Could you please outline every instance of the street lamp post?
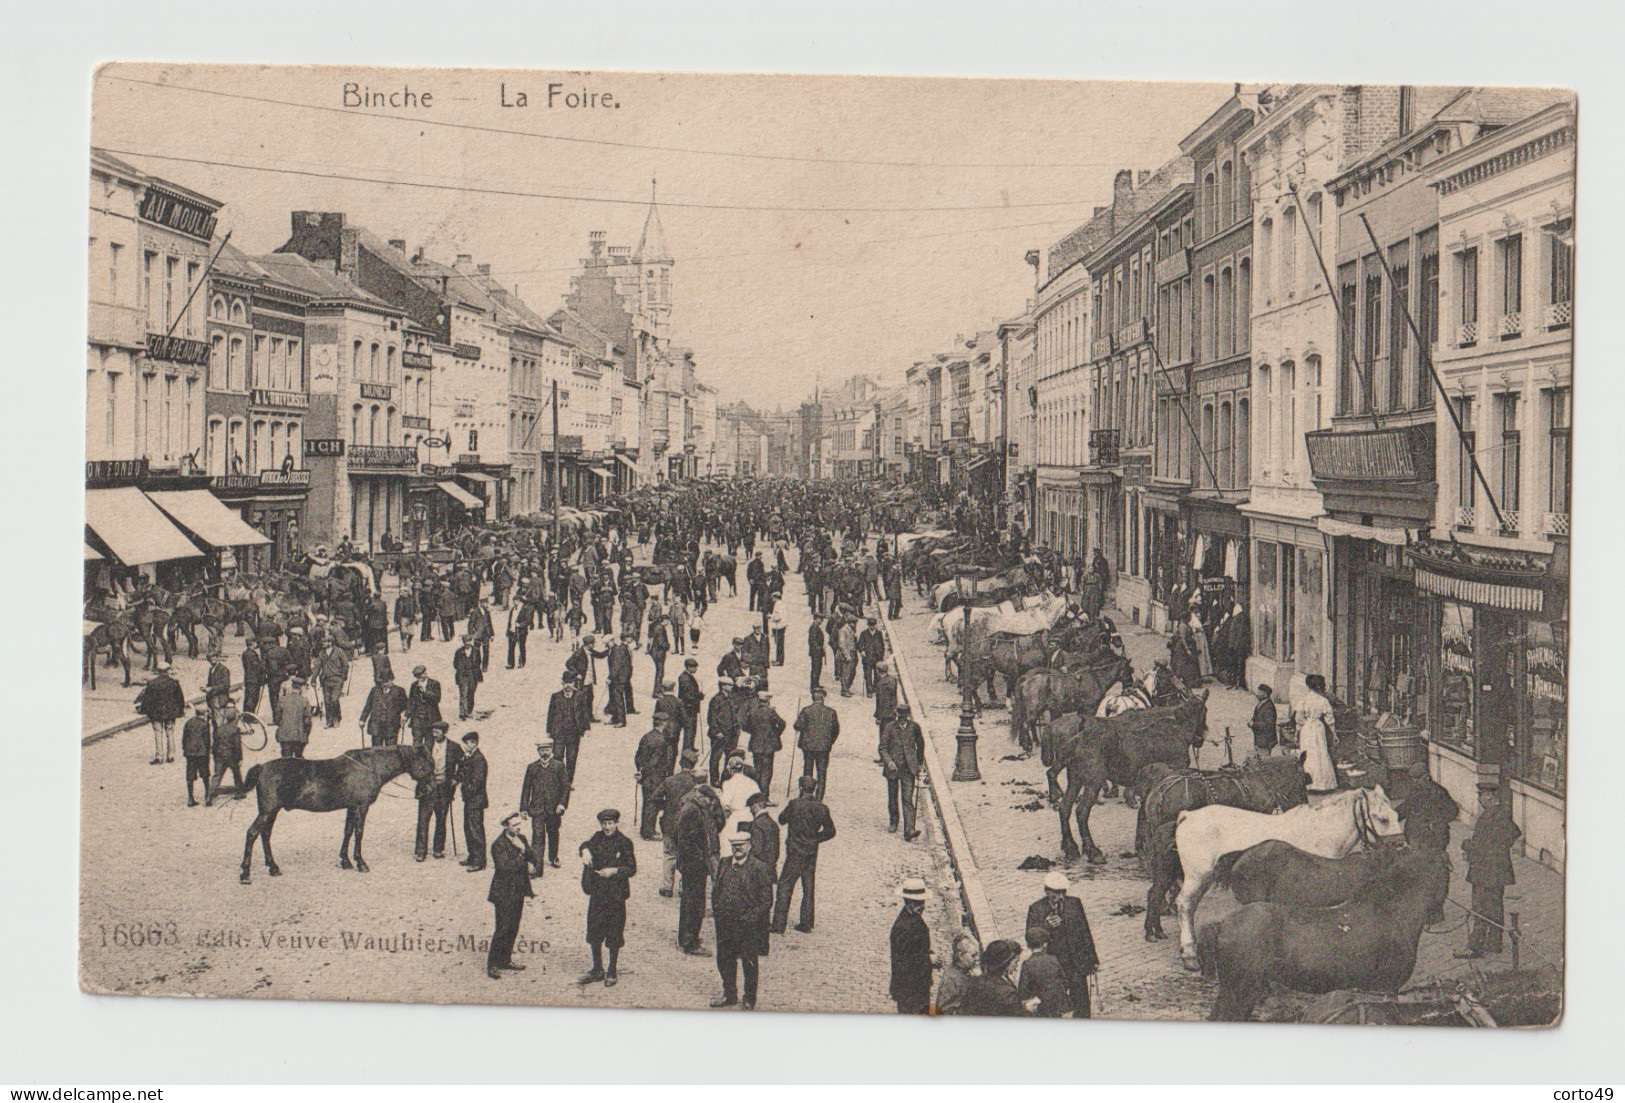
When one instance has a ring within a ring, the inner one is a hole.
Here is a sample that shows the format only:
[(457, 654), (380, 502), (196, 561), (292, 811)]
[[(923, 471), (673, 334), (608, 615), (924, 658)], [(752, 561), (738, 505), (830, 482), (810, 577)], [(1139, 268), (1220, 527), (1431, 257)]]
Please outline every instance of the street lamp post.
[(962, 571), (957, 577), (957, 590), (961, 600), (962, 622), (960, 664), (960, 686), (961, 698), (960, 721), (956, 734), (957, 748), (952, 780), (956, 782), (968, 782), (981, 780), (977, 758), (978, 735), (975, 727), (972, 703), (972, 683), (967, 651), (970, 623), (966, 588), (966, 574)]

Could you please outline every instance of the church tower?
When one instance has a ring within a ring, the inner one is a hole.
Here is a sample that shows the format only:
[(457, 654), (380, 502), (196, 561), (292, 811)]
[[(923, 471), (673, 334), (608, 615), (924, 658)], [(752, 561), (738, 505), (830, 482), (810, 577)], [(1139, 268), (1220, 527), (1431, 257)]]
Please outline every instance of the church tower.
[(674, 262), (666, 244), (656, 202), (656, 181), (651, 180), (651, 200), (643, 232), (632, 261), (638, 267), (641, 312), (652, 320), (657, 338), (667, 338), (671, 303), (671, 274)]

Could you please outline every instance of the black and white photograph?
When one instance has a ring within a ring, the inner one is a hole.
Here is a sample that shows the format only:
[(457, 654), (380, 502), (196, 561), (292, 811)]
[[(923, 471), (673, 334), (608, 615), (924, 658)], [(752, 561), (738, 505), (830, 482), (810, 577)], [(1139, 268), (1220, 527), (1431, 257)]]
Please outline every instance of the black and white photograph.
[(1561, 88), (1461, 84), (1196, 82), (181, 64), (112, 60), (90, 76), (77, 982), (95, 996), (515, 1005), (528, 1007), (1484, 1028), (1554, 1028), (1565, 1014), (1571, 542), (1574, 414), (1577, 96)]

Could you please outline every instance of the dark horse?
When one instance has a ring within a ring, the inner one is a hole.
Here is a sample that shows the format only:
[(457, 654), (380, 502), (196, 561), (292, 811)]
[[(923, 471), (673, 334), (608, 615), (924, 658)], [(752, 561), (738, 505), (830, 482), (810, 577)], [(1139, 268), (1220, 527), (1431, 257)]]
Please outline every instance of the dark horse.
[(1348, 989), (1396, 994), (1414, 972), (1419, 938), (1430, 914), (1442, 905), (1449, 888), (1449, 862), (1442, 851), (1407, 849), (1367, 882), (1349, 901), (1336, 906), (1319, 908), (1269, 903), (1248, 903), (1220, 920), (1203, 925), (1197, 938), (1197, 952), (1204, 974), (1218, 977), (1219, 990), (1208, 1019), (1216, 1021), (1248, 1021), (1273, 982), (1292, 990), (1316, 994)]
[[(1031, 747), (1046, 712), (1054, 719), (1068, 713), (1093, 714), (1109, 689), (1117, 683), (1132, 684), (1134, 675), (1131, 662), (1119, 655), (1094, 665), (1066, 670), (1045, 666), (1022, 675), (1011, 698), (1011, 729), (1024, 751)], [(1041, 760), (1047, 767), (1054, 764), (1054, 738), (1046, 737), (1040, 742)]]
[(1281, 811), (1304, 804), (1307, 799), (1307, 776), (1301, 767), (1302, 753), (1289, 757), (1265, 757), (1248, 759), (1239, 767), (1223, 768), (1217, 771), (1185, 770), (1171, 771), (1145, 788), (1136, 826), (1136, 851), (1142, 853), (1151, 835), (1162, 823), (1176, 821), (1180, 811), (1219, 804), (1260, 812)]
[[(1313, 854), (1280, 840), (1266, 840), (1243, 851), (1222, 855), (1214, 869), (1214, 886), (1230, 889), (1241, 904), (1262, 902), (1312, 907), (1334, 906), (1352, 898), (1391, 864), (1401, 852), (1399, 847), (1385, 844), (1341, 858), (1328, 858)], [(1432, 924), (1443, 920), (1442, 906), (1427, 919)]]
[[(1192, 749), (1200, 747), (1205, 737), (1207, 692), (1203, 691), (1177, 706), (1127, 712), (1108, 719), (1066, 715), (1051, 726), (1055, 754), (1047, 772), (1050, 800), (1059, 810), (1063, 856), (1069, 859), (1079, 857), (1079, 843), (1092, 864), (1104, 863), (1106, 857), (1095, 844), (1089, 831), (1089, 816), (1106, 781), (1131, 788), (1142, 770), (1149, 764), (1188, 765)], [(1057, 783), (1060, 772), (1066, 771), (1068, 782), (1064, 798)], [(1075, 812), (1080, 840), (1074, 841), (1069, 822)]]
[(271, 876), (281, 875), (271, 851), (271, 834), (278, 813), (284, 809), (318, 812), (347, 811), (339, 859), (340, 868), (352, 869), (348, 853), (353, 835), (355, 869), (368, 872), (361, 850), (366, 814), (384, 785), (405, 772), (418, 782), (431, 777), (433, 767), (430, 758), (412, 745), (353, 749), (334, 759), (281, 758), (254, 765), (249, 770), (239, 791), (256, 790), (259, 812), (247, 830), (240, 879), (243, 884), (250, 883), (251, 859), (255, 837), (261, 838), (266, 865)]

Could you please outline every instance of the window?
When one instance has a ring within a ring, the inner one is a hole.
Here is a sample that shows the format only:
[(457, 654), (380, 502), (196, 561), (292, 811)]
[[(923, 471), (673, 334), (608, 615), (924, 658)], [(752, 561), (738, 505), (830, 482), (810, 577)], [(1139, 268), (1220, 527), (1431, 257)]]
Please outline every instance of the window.
[(1198, 485), (1205, 487), (1213, 487), (1217, 467), (1214, 460), (1215, 446), (1215, 413), (1212, 404), (1204, 404), (1201, 410), (1201, 446), (1206, 460), (1198, 474)]
[(350, 441), (352, 445), (360, 443), (359, 427), (362, 408), (360, 405), (355, 405), (352, 411), (352, 415)]
[(174, 317), (174, 298), (176, 277), (178, 268), (178, 259), (170, 257), (165, 259), (165, 274), (163, 292), (163, 309), (156, 328), (158, 333), (167, 333), (170, 322)]
[(1266, 218), (1259, 225), (1257, 246), (1259, 283), (1265, 297), (1265, 305), (1269, 304), (1272, 298), (1271, 272), (1274, 238), (1274, 225), (1273, 220)]
[(258, 388), (267, 388), (272, 386), (269, 376), (270, 370), (270, 363), (266, 355), (266, 339), (263, 335), (255, 334), (253, 338), (253, 353), (249, 369), (250, 386)]
[[(195, 262), (189, 262), (187, 266), (186, 284), (187, 298), (186, 302), (189, 304), (193, 301), (192, 294), (199, 276), (200, 265)], [(196, 337), (196, 326), (194, 320), (194, 312), (188, 305), (186, 324), (186, 332), (189, 337)]]
[(1336, 409), (1339, 414), (1353, 413), (1357, 385), (1354, 350), (1357, 311), (1355, 265), (1351, 262), (1339, 267), (1339, 304), (1341, 317), (1338, 335), (1338, 369)]
[(1439, 339), (1439, 262), (1438, 231), (1435, 226), (1418, 237), (1419, 271), (1419, 283), (1417, 304), (1417, 326), (1421, 335), (1422, 347), (1418, 349), (1417, 357), (1415, 405), (1419, 408), (1431, 409), (1433, 405), (1433, 388), (1430, 368), (1432, 352)]
[(380, 364), (380, 345), (374, 341), (370, 348), (368, 375), (368, 379), (375, 382), (378, 381)]
[(1475, 246), (1457, 254), (1457, 278), (1460, 330), (1458, 334), (1458, 343), (1464, 345), (1474, 344), (1477, 340), (1476, 325), (1478, 318), (1478, 250)]
[(383, 382), (393, 382), (395, 375), (396, 349), (395, 345), (389, 345), (386, 350), (386, 363), (385, 361), (386, 374)]
[(227, 389), (227, 356), (225, 346), (225, 338), (218, 334), (212, 337), (209, 367), (209, 386), (211, 390), (219, 391)]
[(1279, 264), (1280, 272), (1280, 298), (1284, 300), (1294, 296), (1297, 284), (1297, 213), (1294, 207), (1286, 207), (1281, 213), (1280, 254)]
[(152, 252), (144, 252), (143, 257), (142, 286), (142, 307), (146, 310), (148, 317), (148, 330), (161, 332), (162, 328), (157, 323), (154, 311), (156, 304), (153, 291), (153, 279), (156, 254)]
[(1405, 407), (1404, 374), (1409, 331), (1405, 315), (1409, 292), (1409, 242), (1404, 242), (1391, 247), (1389, 251), (1389, 266), (1392, 276), (1389, 319), (1388, 407), (1391, 411)]
[(119, 270), (121, 266), (121, 257), (123, 246), (117, 243), (109, 243), (108, 268), (108, 303), (112, 305), (119, 305), (118, 282)]
[(245, 341), (240, 337), (231, 337), (229, 343), (228, 374), (228, 390), (241, 391), (246, 389)]
[(1566, 387), (1549, 391), (1549, 475), (1548, 512), (1566, 515), (1570, 512), (1571, 480), (1570, 426), (1570, 392)]
[[(1500, 507), (1508, 515), (1516, 513), (1520, 508), (1521, 436), (1518, 426), (1519, 394), (1508, 393), (1499, 397), (1501, 434)], [(1518, 525), (1509, 515), (1503, 525), (1503, 531), (1517, 532)]]
[(1279, 547), (1280, 581), (1279, 588), (1281, 609), (1279, 626), (1282, 661), (1293, 661), (1296, 656), (1296, 562), (1294, 545), (1281, 543)]
[(245, 311), (242, 301), (238, 300), (233, 300), (231, 304), (230, 319), (233, 323), (241, 325), (245, 323), (246, 319)]
[(1500, 284), (1500, 301), (1501, 307), (1500, 336), (1505, 339), (1517, 336), (1522, 333), (1521, 304), (1522, 252), (1522, 234), (1516, 234), (1506, 237), (1497, 243), (1497, 273)]
[(1204, 238), (1212, 233), (1216, 225), (1214, 210), (1217, 197), (1214, 174), (1210, 172), (1203, 177), (1202, 194), (1202, 213), (1203, 230), (1202, 234)]
[[(1383, 354), (1382, 335), (1383, 277), (1376, 256), (1366, 258), (1364, 266), (1363, 331), (1362, 350), (1367, 366), (1373, 377), (1371, 381), (1374, 389), (1378, 381), (1374, 378), (1376, 361)], [(1367, 395), (1361, 403), (1361, 413), (1371, 410), (1371, 396)]]
[(1572, 219), (1564, 219), (1544, 229), (1549, 252), (1546, 279), (1548, 304), (1554, 308), (1549, 315), (1548, 324), (1552, 329), (1569, 325), (1572, 315), (1574, 247), (1571, 238), (1573, 227)]
[(1219, 310), (1218, 324), (1219, 330), (1219, 356), (1226, 357), (1234, 354), (1236, 346), (1235, 323), (1236, 319), (1235, 288), (1234, 268), (1227, 266), (1220, 271)]
[(1237, 311), (1236, 328), (1236, 351), (1248, 351), (1250, 347), (1251, 306), (1252, 298), (1252, 267), (1250, 258), (1244, 257), (1238, 263), (1238, 284), (1236, 294)]
[[(1463, 428), (1458, 449), (1458, 474), (1457, 503), (1464, 510), (1471, 510), (1476, 504), (1476, 482), (1473, 466), (1473, 459), (1476, 448), (1476, 433), (1473, 420), (1473, 398), (1462, 396), (1454, 400), (1457, 416)], [(1471, 528), (1471, 524), (1464, 524), (1462, 515), (1458, 512), (1458, 527)]]
[(1217, 342), (1216, 337), (1218, 308), (1214, 276), (1208, 275), (1203, 278), (1202, 326), (1203, 332), (1202, 336), (1203, 358), (1211, 360), (1217, 358)]
[(166, 460), (173, 457), (174, 398), (176, 379), (172, 376), (166, 376), (164, 382), (162, 438), (162, 452)]
[(1260, 396), (1264, 406), (1265, 413), (1261, 425), (1261, 433), (1259, 441), (1259, 453), (1261, 460), (1261, 469), (1265, 474), (1278, 469), (1271, 451), (1273, 442), (1272, 438), (1271, 411), (1274, 407), (1274, 397), (1271, 390), (1272, 382), (1272, 372), (1269, 366), (1261, 365), (1257, 371), (1255, 390)]
[(219, 419), (210, 419), (208, 426), (205, 447), (205, 468), (210, 474), (220, 475), (225, 473), (224, 454), (222, 450), (224, 423)]
[(1250, 401), (1243, 396), (1237, 400), (1235, 418), (1235, 436), (1234, 457), (1235, 475), (1233, 485), (1238, 488), (1247, 488), (1250, 484)]
[(1220, 489), (1232, 488), (1234, 484), (1232, 457), (1233, 453), (1234, 431), (1232, 404), (1227, 400), (1219, 405), (1216, 445), (1217, 452), (1213, 459)]
[(1279, 394), (1281, 469), (1283, 474), (1296, 470), (1298, 441), (1297, 432), (1295, 376), (1295, 365), (1290, 361), (1280, 364), (1277, 383)]
[(1218, 228), (1228, 227), (1236, 220), (1234, 185), (1234, 167), (1232, 162), (1226, 160), (1220, 168), (1220, 182)]
[(1272, 541), (1259, 540), (1257, 546), (1255, 578), (1258, 590), (1257, 650), (1266, 657), (1277, 658), (1278, 626), (1277, 608), (1278, 574), (1277, 544)]
[(351, 377), (352, 381), (361, 379), (361, 359), (363, 344), (362, 340), (356, 340), (353, 345), (352, 351), (351, 372)]
[[(1310, 195), (1307, 202), (1307, 212), (1304, 228), (1304, 232), (1312, 251), (1319, 250), (1319, 244), (1322, 240), (1322, 197), (1318, 192)], [(1317, 260), (1317, 269), (1321, 262)], [(1317, 279), (1315, 286), (1320, 286)]]

